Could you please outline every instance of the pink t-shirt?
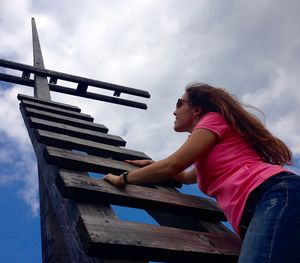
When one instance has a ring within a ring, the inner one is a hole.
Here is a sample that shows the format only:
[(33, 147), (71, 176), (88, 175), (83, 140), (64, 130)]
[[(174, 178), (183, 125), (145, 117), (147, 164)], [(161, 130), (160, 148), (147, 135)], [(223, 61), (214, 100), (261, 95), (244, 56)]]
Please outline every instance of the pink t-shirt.
[(251, 191), (254, 189), (268, 178), (282, 171), (287, 170), (280, 166), (264, 162), (262, 158), (257, 153), (234, 129), (230, 127), (220, 113), (211, 112), (204, 115), (194, 129), (204, 128), (213, 132), (219, 137), (217, 144), (211, 150), (205, 159), (194, 164), (196, 172), (198, 185), (201, 191), (210, 196), (216, 198), (218, 205), (224, 212), (227, 218), (237, 233), (239, 233), (239, 225), (247, 199)]

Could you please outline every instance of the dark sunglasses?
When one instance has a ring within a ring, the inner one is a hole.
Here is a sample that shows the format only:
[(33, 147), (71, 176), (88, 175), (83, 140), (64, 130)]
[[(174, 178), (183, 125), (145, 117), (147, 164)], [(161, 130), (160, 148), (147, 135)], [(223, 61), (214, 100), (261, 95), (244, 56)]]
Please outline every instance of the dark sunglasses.
[(191, 104), (188, 100), (184, 100), (179, 98), (177, 101), (176, 106), (176, 108), (180, 108), (184, 103), (188, 103), (190, 106)]

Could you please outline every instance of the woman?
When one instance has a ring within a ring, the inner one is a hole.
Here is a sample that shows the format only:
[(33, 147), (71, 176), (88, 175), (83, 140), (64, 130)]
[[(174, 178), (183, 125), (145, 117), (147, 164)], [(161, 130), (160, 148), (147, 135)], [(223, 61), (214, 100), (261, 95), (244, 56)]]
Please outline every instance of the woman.
[[(240, 102), (224, 90), (210, 86), (206, 84), (197, 83), (187, 86), (186, 91), (176, 104), (174, 130), (178, 132), (189, 132), (190, 135), (184, 144), (175, 152), (165, 159), (157, 162), (146, 160), (129, 162), (142, 168), (117, 176), (110, 173), (103, 178), (117, 186), (124, 186), (130, 184), (149, 183), (167, 179), (172, 177), (185, 184), (198, 183), (199, 188), (205, 193), (215, 198), (235, 230), (243, 240), (239, 263), (280, 262), (300, 262), (300, 178), (282, 166), (291, 164), (292, 154), (286, 145), (280, 140), (272, 135), (256, 117), (244, 109)], [(183, 171), (194, 163), (194, 169), (188, 172)]]

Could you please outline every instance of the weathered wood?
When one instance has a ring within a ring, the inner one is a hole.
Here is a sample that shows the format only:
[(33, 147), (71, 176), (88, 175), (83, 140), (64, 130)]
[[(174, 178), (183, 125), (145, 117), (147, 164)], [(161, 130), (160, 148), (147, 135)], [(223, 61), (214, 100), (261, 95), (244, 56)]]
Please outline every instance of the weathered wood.
[(19, 99), (17, 100), (25, 100), (38, 103), (45, 105), (46, 105), (58, 108), (67, 110), (76, 112), (80, 112), (81, 110), (79, 107), (71, 105), (58, 102), (51, 101), (39, 98), (37, 98), (22, 94), (18, 94), (17, 98)]
[[(49, 87), (51, 91), (63, 93), (75, 96), (79, 96), (85, 98), (116, 104), (146, 110), (148, 106), (144, 103), (139, 102), (131, 100), (114, 97), (95, 93), (91, 92), (81, 93), (81, 94), (77, 92), (78, 91), (73, 88), (66, 87), (59, 85), (48, 83)], [(31, 87), (34, 87), (34, 81), (30, 79), (26, 79), (21, 77), (13, 76), (8, 74), (0, 73), (0, 81), (4, 81)], [(118, 91), (117, 94), (119, 94)]]
[(88, 85), (84, 83), (80, 83), (82, 82), (78, 83), (77, 89), (77, 93), (80, 94), (85, 94), (87, 91)]
[[(136, 169), (136, 166), (123, 162), (95, 156), (87, 155), (84, 153), (80, 153), (58, 148), (47, 146), (45, 152), (45, 156), (49, 164), (56, 165), (62, 168), (75, 170), (82, 171), (94, 172), (102, 174), (112, 173), (116, 174), (120, 174), (125, 171), (128, 171)], [(172, 187), (181, 187), (181, 184), (174, 180), (170, 179), (154, 184), (157, 185)], [(144, 184), (147, 186), (153, 186), (153, 184)]]
[[(145, 211), (156, 220), (160, 225), (165, 226), (193, 230), (204, 232), (219, 233), (227, 234), (232, 235), (236, 235), (233, 233), (220, 222), (212, 221), (210, 222), (206, 220), (202, 220), (192, 215), (177, 215), (173, 213), (161, 212), (156, 211), (148, 209)], [(179, 193), (179, 190), (171, 187), (164, 187), (157, 185), (154, 187), (160, 191), (171, 193)]]
[(42, 262), (52, 263), (56, 262), (67, 263), (71, 263), (69, 256), (62, 234), (61, 230), (56, 217), (53, 211), (53, 206), (51, 205), (51, 201), (46, 190), (46, 186), (44, 182), (43, 173), (43, 169), (39, 164), (38, 166), (39, 191), (40, 211), (41, 234), (42, 254)]
[[(28, 118), (25, 114), (24, 110), (21, 106), (21, 112), (39, 163), (40, 174), (42, 178), (45, 191), (52, 201), (54, 212), (60, 226), (61, 232), (64, 237), (65, 243), (69, 253), (70, 259), (72, 263), (106, 263), (103, 258), (92, 258), (86, 255), (76, 229), (76, 223), (78, 220), (79, 213), (77, 204), (72, 200), (62, 198), (55, 185), (55, 179), (57, 175), (57, 167), (47, 164), (44, 158), (44, 146), (37, 141), (34, 131), (29, 125)], [(81, 207), (85, 213), (91, 216), (100, 217), (104, 216), (108, 218), (113, 218), (108, 215), (113, 215), (113, 212), (109, 206), (105, 205), (97, 205), (96, 207), (92, 204), (82, 204)], [(63, 262), (65, 261), (59, 261), (65, 258), (61, 258), (57, 262)], [(42, 261), (45, 263), (49, 261)]]
[(39, 110), (43, 110), (48, 112), (62, 115), (71, 117), (88, 121), (93, 122), (94, 120), (94, 118), (90, 115), (62, 109), (57, 107), (49, 106), (42, 104), (43, 103), (32, 102), (25, 99), (21, 101), (21, 106), (27, 107)]
[(0, 71), (0, 81), (3, 81), (11, 83), (18, 84), (25, 86), (34, 87), (34, 80), (21, 77), (14, 76), (9, 74), (1, 73)]
[(62, 168), (83, 171), (95, 172), (104, 174), (107, 173), (114, 173), (119, 174), (123, 172), (135, 169), (136, 167), (127, 163), (119, 161), (89, 155), (85, 155), (77, 153), (71, 151), (58, 148), (47, 146), (45, 152), (45, 157), (49, 164), (57, 165), (57, 166)]
[(99, 94), (91, 92), (79, 93), (75, 89), (59, 85), (57, 85), (49, 84), (50, 88), (51, 91), (63, 93), (65, 94), (77, 96), (90, 99), (107, 102), (110, 103), (117, 104), (125, 106), (132, 107), (145, 110), (147, 109), (147, 105), (144, 103), (126, 99), (115, 97)]
[[(117, 216), (114, 213), (110, 206), (105, 204), (106, 203), (95, 205), (97, 204), (92, 203), (88, 203), (78, 202), (80, 203), (76, 203), (76, 208), (78, 211), (79, 215), (85, 215), (85, 216), (94, 218), (94, 217), (98, 218), (107, 219), (118, 220)], [(105, 263), (146, 263), (149, 261), (147, 260), (137, 260), (132, 257), (126, 260), (122, 259), (122, 255), (118, 254), (120, 253), (115, 253), (112, 257), (103, 259)], [(84, 176), (87, 176), (86, 172), (85, 174), (81, 174)], [(79, 217), (77, 222), (81, 220)], [(100, 256), (103, 257), (103, 255)]]
[(91, 140), (96, 142), (108, 144), (118, 146), (125, 146), (126, 143), (121, 137), (112, 135), (106, 134), (102, 132), (98, 132), (85, 129), (79, 128), (72, 126), (49, 121), (36, 118), (30, 116), (29, 121), (32, 128), (41, 129), (49, 131), (63, 134), (81, 138), (84, 139)]
[(31, 73), (39, 75), (45, 77), (51, 77), (57, 79), (78, 83), (83, 83), (87, 85), (108, 90), (115, 91), (132, 95), (146, 98), (150, 98), (149, 92), (142, 90), (123, 86), (105, 82), (86, 78), (73, 75), (55, 71), (42, 68), (38, 68), (28, 65), (0, 59), (0, 66), (17, 70), (23, 71), (25, 70)]
[[(44, 70), (44, 64), (40, 45), (36, 26), (34, 18), (32, 18), (32, 32), (33, 50), (34, 64), (34, 68), (42, 70)], [(41, 76), (41, 75), (37, 73), (38, 74), (34, 74), (34, 97), (41, 98), (48, 100), (51, 100), (50, 92), (47, 79), (45, 76)], [(28, 75), (29, 72), (30, 74), (30, 72), (26, 70)]]
[(88, 255), (93, 256), (101, 255), (114, 256), (117, 250), (124, 258), (128, 257), (145, 258), (152, 260), (162, 261), (169, 260), (173, 262), (231, 262), (237, 262), (240, 246), (240, 240), (236, 237), (219, 234), (203, 233), (195, 231), (143, 224), (127, 222), (111, 219), (100, 219), (82, 214), (78, 223), (78, 228), (80, 236)]
[(34, 109), (27, 107), (25, 107), (26, 115), (28, 116), (35, 117), (41, 119), (47, 120), (72, 126), (91, 130), (101, 132), (102, 132), (108, 129), (105, 126), (101, 124), (97, 124), (92, 122), (79, 119), (58, 114), (52, 113), (45, 111)]
[(92, 155), (124, 161), (125, 160), (146, 159), (150, 159), (148, 156), (141, 152), (127, 149), (105, 144), (99, 143), (70, 136), (51, 132), (37, 129), (36, 132), (37, 132), (38, 140), (46, 145), (56, 147), (76, 150), (86, 152)]
[(215, 203), (207, 199), (195, 196), (171, 192), (160, 191), (156, 189), (133, 185), (129, 185), (125, 188), (118, 188), (103, 180), (97, 180), (92, 178), (88, 178), (72, 172), (60, 170), (57, 179), (57, 185), (64, 197), (80, 201), (99, 202), (107, 202), (110, 204), (132, 207), (136, 208), (149, 209), (187, 215), (192, 215), (196, 218), (213, 221), (226, 220), (225, 215), (220, 210)]

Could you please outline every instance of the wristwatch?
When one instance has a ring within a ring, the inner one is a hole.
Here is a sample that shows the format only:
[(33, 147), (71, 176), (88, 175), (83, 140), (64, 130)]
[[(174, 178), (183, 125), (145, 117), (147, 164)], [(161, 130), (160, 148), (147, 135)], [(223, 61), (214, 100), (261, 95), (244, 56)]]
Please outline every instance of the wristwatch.
[(127, 177), (129, 173), (129, 171), (125, 171), (127, 172), (123, 172), (121, 175), (123, 178), (125, 184), (129, 184), (128, 179), (127, 181)]

